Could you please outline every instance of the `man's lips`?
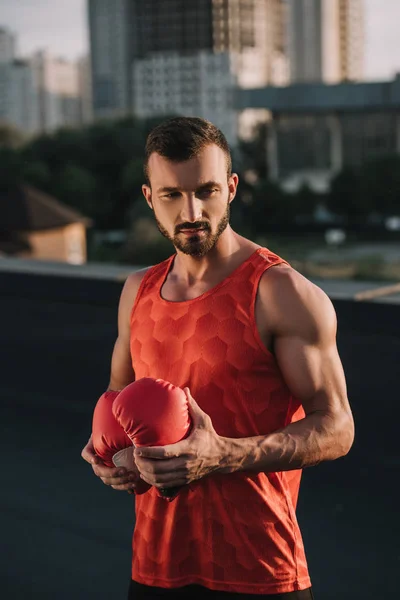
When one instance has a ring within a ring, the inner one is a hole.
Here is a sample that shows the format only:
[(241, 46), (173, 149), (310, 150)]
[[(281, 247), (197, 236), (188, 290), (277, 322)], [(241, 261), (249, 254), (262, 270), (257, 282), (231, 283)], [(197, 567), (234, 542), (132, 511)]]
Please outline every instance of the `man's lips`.
[(198, 233), (204, 232), (205, 230), (205, 228), (197, 228), (195, 229), (182, 229), (178, 232), (181, 233), (182, 233), (186, 235), (192, 235)]

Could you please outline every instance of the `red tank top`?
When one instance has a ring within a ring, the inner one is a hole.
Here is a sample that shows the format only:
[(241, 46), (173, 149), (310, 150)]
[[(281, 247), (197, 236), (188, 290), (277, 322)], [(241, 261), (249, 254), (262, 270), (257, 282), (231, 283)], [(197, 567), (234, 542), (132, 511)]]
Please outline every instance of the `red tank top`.
[[(229, 276), (216, 286), (198, 297), (187, 301), (173, 302), (162, 299), (161, 288), (173, 264), (174, 256), (149, 270), (142, 281), (131, 316), (131, 354), (136, 379), (144, 377), (162, 378), (182, 388), (188, 386), (200, 407), (210, 415), (216, 432), (223, 437), (241, 438), (269, 434), (305, 416), (300, 402), (290, 394), (273, 356), (263, 345), (255, 324), (255, 300), (260, 278), (267, 269), (285, 261), (265, 248), (259, 248)], [(211, 589), (238, 593), (275, 594), (304, 589), (311, 585), (301, 536), (295, 514), (301, 471), (291, 472), (214, 474), (186, 486), (172, 503), (160, 498), (154, 489), (136, 498), (136, 524), (133, 539), (132, 579), (147, 585), (170, 588), (199, 583)]]

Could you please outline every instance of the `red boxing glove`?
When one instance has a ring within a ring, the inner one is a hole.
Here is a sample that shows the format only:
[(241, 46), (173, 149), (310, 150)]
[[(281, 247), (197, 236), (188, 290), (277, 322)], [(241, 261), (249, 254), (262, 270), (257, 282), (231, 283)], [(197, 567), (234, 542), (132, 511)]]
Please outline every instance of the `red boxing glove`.
[[(113, 403), (112, 412), (118, 422), (132, 441), (135, 446), (161, 446), (176, 443), (187, 437), (190, 431), (191, 423), (186, 395), (183, 390), (162, 379), (142, 378), (130, 384), (121, 391)], [(164, 488), (161, 492), (164, 497), (175, 497), (177, 488)]]
[[(94, 448), (96, 453), (108, 467), (121, 466), (125, 467), (129, 470), (137, 470), (134, 465), (133, 452), (134, 447), (132, 442), (114, 416), (112, 410), (113, 403), (118, 396), (120, 392), (110, 390), (105, 392), (99, 399), (94, 410), (92, 425), (92, 439)], [(135, 493), (139, 495), (145, 493), (151, 486), (142, 480), (139, 480)]]

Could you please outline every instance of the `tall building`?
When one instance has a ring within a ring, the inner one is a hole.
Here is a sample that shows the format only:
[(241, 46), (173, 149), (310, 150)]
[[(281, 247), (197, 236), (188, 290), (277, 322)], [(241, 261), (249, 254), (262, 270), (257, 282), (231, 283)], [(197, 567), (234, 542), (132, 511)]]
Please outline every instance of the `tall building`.
[(132, 71), (133, 49), (135, 43), (133, 21), (135, 5), (134, 0), (88, 0), (88, 14), (89, 22), (92, 81), (93, 109), (95, 117), (102, 118), (122, 116), (132, 111)]
[[(225, 100), (229, 98), (233, 86), (252, 87), (286, 83), (288, 79), (285, 47), (284, 1), (277, 0), (145, 0), (89, 0), (89, 17), (92, 60), (94, 117), (114, 116), (129, 113), (157, 115), (168, 98), (169, 113), (185, 110), (185, 114), (198, 114), (207, 118), (215, 117), (213, 91), (208, 103), (204, 89), (215, 88), (221, 113), (234, 110)], [(207, 73), (202, 69), (204, 64), (209, 65), (212, 84), (207, 81)], [(176, 87), (175, 80), (185, 85), (182, 94)], [(168, 63), (168, 77), (163, 70)], [(199, 106), (203, 106), (203, 114), (199, 113)], [(162, 88), (164, 97), (159, 96)]]
[(40, 51), (35, 55), (33, 60), (39, 93), (39, 108), (40, 130), (45, 131), (51, 131), (61, 127), (73, 127), (81, 124), (81, 103), (78, 64), (63, 59), (54, 57), (44, 51)]
[(38, 98), (38, 91), (33, 69), (29, 61), (15, 60), (8, 63), (0, 63), (0, 120), (11, 124), (20, 129), (23, 134), (30, 135), (38, 133), (39, 129)]
[(231, 58), (228, 52), (216, 54), (202, 50), (195, 54), (183, 55), (176, 52), (169, 52), (157, 54), (135, 61), (134, 66), (133, 82), (135, 114), (139, 117), (182, 115), (187, 116), (197, 116), (205, 118), (217, 125), (224, 133), (229, 144), (234, 145), (237, 139), (237, 126), (235, 114), (232, 105), (232, 95), (231, 91), (235, 81), (232, 70)]
[(290, 68), (290, 79), (292, 83), (322, 81), (328, 83), (335, 83), (345, 80), (358, 80), (363, 78), (363, 67), (364, 39), (363, 33), (364, 25), (364, 0), (287, 0), (287, 30), (288, 52)]
[(340, 0), (339, 12), (340, 24), (340, 61), (341, 79), (352, 81), (362, 79), (364, 72), (364, 58), (365, 36), (364, 29), (365, 25), (364, 4), (364, 0)]
[(12, 62), (15, 58), (16, 50), (16, 40), (15, 36), (11, 31), (4, 27), (0, 27), (0, 63), (8, 63)]
[(83, 56), (78, 61), (79, 94), (81, 103), (80, 112), (80, 119), (83, 125), (91, 122), (93, 118), (92, 86), (91, 76), (90, 57), (88, 56)]
[(144, 3), (140, 0), (133, 0), (134, 9), (132, 43), (133, 58), (138, 59), (145, 58), (155, 53), (175, 52), (181, 55), (194, 54), (201, 51), (207, 51), (215, 54), (227, 52), (237, 57), (235, 69), (239, 85), (247, 87), (275, 83), (276, 62), (283, 57), (285, 42), (283, 0), (190, 0), (148, 0)]

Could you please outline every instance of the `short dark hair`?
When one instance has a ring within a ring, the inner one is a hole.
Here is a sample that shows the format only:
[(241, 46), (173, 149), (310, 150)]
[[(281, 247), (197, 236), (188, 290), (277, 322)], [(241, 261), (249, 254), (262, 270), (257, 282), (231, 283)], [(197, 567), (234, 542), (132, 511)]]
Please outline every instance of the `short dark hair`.
[(225, 152), (227, 164), (227, 173), (229, 178), (232, 172), (232, 161), (230, 149), (224, 134), (214, 125), (210, 121), (197, 117), (176, 117), (165, 121), (154, 128), (148, 135), (145, 148), (144, 173), (147, 184), (150, 184), (148, 165), (150, 155), (155, 152), (173, 162), (184, 162), (198, 155), (207, 145), (215, 144)]

